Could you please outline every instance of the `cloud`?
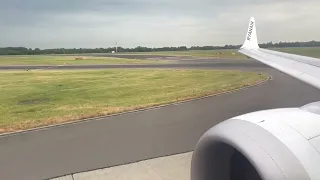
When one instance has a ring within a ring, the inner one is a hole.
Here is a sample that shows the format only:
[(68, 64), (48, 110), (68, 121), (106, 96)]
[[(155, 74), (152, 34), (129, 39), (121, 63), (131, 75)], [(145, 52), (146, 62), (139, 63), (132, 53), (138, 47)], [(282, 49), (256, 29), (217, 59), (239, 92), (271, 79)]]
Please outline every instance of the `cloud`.
[(316, 40), (320, 39), (318, 17), (318, 9), (320, 2), (313, 0), (305, 2), (297, 0), (267, 1), (257, 0), (253, 2), (247, 1), (227, 0), (223, 1), (209, 0), (192, 1), (188, 0), (160, 0), (156, 1), (144, 0), (56, 0), (52, 1), (48, 0), (9, 0), (1, 3), (0, 10), (0, 46), (20, 46), (45, 48), (62, 47), (72, 48), (77, 47), (105, 47), (114, 46), (115, 42), (125, 47), (132, 47), (140, 45), (158, 47), (162, 46), (195, 45), (214, 45), (239, 44), (243, 42), (248, 21), (250, 16), (256, 17), (260, 42), (267, 42)]

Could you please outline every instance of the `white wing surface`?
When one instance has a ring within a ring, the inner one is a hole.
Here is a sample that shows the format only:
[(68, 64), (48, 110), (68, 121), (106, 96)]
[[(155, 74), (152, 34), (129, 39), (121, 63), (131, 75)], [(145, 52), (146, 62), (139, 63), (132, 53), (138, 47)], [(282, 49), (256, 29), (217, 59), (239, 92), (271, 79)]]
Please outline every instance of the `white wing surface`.
[(257, 39), (256, 28), (256, 23), (253, 17), (250, 19), (248, 31), (245, 41), (243, 45), (240, 49), (239, 52), (272, 67), (285, 73), (296, 78), (317, 88), (320, 89), (320, 59), (303, 56), (286, 53), (279, 52), (265, 49), (259, 48)]

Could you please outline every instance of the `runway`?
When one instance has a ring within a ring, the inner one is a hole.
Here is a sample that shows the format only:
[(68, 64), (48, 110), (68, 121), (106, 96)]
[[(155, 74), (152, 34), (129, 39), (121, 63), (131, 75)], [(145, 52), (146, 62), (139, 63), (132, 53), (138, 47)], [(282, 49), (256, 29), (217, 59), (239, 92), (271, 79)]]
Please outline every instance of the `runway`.
[(198, 68), (216, 68), (220, 69), (225, 68), (229, 69), (250, 68), (264, 68), (264, 65), (253, 60), (237, 60), (223, 59), (211, 60), (207, 59), (191, 60), (182, 60), (179, 58), (175, 59), (167, 60), (171, 63), (161, 64), (116, 64), (110, 65), (106, 64), (84, 65), (14, 65), (0, 66), (0, 70), (73, 70), (98, 69), (121, 68), (193, 68), (191, 69)]
[[(0, 137), (0, 171), (1, 179), (23, 179), (27, 180), (46, 179), (74, 173), (118, 165), (158, 157), (192, 151), (197, 141), (204, 132), (216, 124), (227, 119), (241, 114), (264, 109), (301, 106), (308, 103), (320, 100), (320, 94), (318, 90), (273, 69), (252, 60), (234, 63), (234, 60), (209, 62), (204, 61), (154, 65), (107, 65), (97, 68), (183, 68), (236, 69), (262, 72), (272, 75), (272, 79), (265, 84), (242, 90), (229, 94), (196, 100), (178, 104), (174, 104), (163, 107), (129, 113), (108, 117), (97, 118), (91, 121), (87, 121), (17, 134)], [(78, 69), (73, 66), (66, 69)], [(64, 65), (56, 69), (66, 68)], [(41, 69), (55, 69), (53, 68), (45, 68)], [(87, 67), (82, 69), (91, 69)], [(35, 69), (39, 69), (38, 65)]]

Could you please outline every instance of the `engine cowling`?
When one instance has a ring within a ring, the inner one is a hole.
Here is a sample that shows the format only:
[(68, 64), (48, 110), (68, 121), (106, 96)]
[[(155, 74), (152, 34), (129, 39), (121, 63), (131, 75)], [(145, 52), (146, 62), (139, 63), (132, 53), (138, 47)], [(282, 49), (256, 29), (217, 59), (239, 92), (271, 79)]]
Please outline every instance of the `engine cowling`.
[(313, 103), (299, 108), (293, 108), (266, 110), (247, 114), (236, 117), (223, 122), (215, 126), (208, 131), (201, 137), (196, 146), (192, 157), (191, 172), (191, 180), (223, 180), (244, 179), (253, 180), (257, 179), (270, 180), (289, 180), (320, 179), (320, 116), (317, 112), (317, 104)]

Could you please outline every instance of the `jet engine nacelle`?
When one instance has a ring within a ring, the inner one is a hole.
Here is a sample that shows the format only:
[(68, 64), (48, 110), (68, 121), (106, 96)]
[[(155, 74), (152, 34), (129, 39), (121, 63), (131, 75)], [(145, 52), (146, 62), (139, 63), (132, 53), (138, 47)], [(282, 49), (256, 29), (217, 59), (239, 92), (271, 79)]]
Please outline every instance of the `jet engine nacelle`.
[(304, 180), (311, 179), (320, 180), (320, 115), (317, 113), (319, 109), (319, 103), (313, 103), (299, 108), (278, 109), (255, 112), (233, 118), (223, 122), (215, 126), (205, 133), (198, 142), (195, 149), (192, 157), (191, 174), (191, 180), (231, 180), (235, 179), (244, 180), (261, 180)]

